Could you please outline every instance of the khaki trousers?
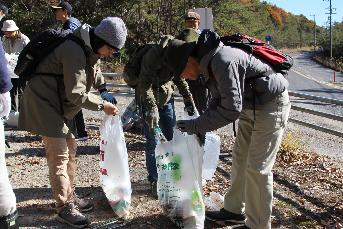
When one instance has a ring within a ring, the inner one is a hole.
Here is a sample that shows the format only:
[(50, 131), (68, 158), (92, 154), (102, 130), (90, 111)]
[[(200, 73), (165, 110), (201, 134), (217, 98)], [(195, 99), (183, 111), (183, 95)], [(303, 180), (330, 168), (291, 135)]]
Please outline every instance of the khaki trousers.
[(273, 194), (273, 175), (271, 171), (275, 161), (276, 155), (279, 149), (284, 131), (285, 126), (287, 122), (291, 105), (289, 101), (288, 92), (286, 91), (275, 99), (265, 104), (257, 110), (255, 110), (255, 119), (254, 116), (254, 111), (249, 109), (243, 109), (239, 117), (238, 130), (236, 139), (233, 150), (232, 175), (231, 174), (232, 183), (231, 187), (225, 196), (224, 204), (224, 208), (229, 211), (237, 214), (245, 212), (246, 218), (246, 225), (253, 229), (271, 229), (272, 202)]
[(52, 188), (53, 196), (56, 201), (56, 207), (59, 208), (69, 202), (72, 202), (74, 197), (74, 185), (76, 170), (76, 164), (75, 159), (77, 147), (74, 137), (68, 138), (56, 138), (43, 136), (43, 142), (45, 147), (47, 162), (49, 170), (49, 177), (51, 188)]

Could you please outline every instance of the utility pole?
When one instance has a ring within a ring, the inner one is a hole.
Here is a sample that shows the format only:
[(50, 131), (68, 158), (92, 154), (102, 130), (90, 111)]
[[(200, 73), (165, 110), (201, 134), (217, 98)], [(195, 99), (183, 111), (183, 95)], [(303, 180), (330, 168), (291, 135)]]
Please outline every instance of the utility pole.
[(330, 58), (332, 58), (332, 51), (333, 43), (332, 45), (333, 41), (332, 43), (333, 36), (332, 38), (332, 14), (336, 14), (332, 12), (334, 11), (332, 10), (337, 10), (334, 8), (332, 8), (332, 0), (322, 0), (325, 1), (329, 1), (330, 4), (328, 10), (329, 8), (329, 13), (325, 13), (328, 14), (329, 14), (329, 18), (330, 34)]
[(316, 45), (317, 41), (316, 36), (316, 23), (315, 14), (309, 16), (313, 16), (314, 18), (314, 45), (313, 43), (314, 47), (314, 52), (316, 52)]

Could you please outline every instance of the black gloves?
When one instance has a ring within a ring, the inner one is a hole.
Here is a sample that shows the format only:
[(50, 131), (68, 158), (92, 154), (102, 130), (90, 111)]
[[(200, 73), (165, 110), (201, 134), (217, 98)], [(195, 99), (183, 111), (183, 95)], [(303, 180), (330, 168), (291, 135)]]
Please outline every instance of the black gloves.
[(203, 134), (198, 133), (197, 135), (199, 142), (200, 146), (204, 146), (205, 142), (205, 137), (207, 137)]
[(193, 120), (180, 120), (176, 122), (177, 128), (182, 132), (186, 132), (191, 135), (192, 134), (196, 134), (196, 132)]
[(188, 113), (189, 116), (193, 116), (195, 113), (195, 105), (193, 100), (192, 97), (186, 97), (188, 98), (184, 98), (184, 104), (185, 106), (184, 110)]
[(117, 101), (114, 96), (107, 91), (107, 89), (103, 90), (100, 93), (100, 95), (102, 99), (115, 105), (117, 104)]
[(198, 138), (200, 146), (203, 146), (205, 143), (205, 135), (197, 132), (195, 124), (193, 120), (178, 120), (176, 124), (178, 129), (182, 132), (188, 132), (186, 133), (190, 135), (195, 133)]

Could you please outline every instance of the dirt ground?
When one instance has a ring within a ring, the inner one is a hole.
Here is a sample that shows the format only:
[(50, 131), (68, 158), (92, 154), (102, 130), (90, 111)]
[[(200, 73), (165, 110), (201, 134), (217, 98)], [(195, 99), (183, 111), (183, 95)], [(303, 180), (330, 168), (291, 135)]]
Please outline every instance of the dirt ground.
[[(282, 150), (279, 154), (274, 169), (274, 198), (272, 224), (272, 228), (343, 228), (343, 175), (342, 162), (316, 153), (293, 149), (290, 153)], [(10, 172), (10, 176), (17, 199), (19, 214), (18, 220), (20, 228), (70, 228), (55, 221), (55, 212), (51, 207), (53, 203), (49, 182), (44, 150), (40, 137), (26, 132), (10, 131), (8, 138), (11, 148), (6, 156), (7, 164)], [(131, 219), (121, 228), (176, 228), (164, 214), (157, 201), (149, 192), (149, 184), (146, 179), (145, 158), (143, 152), (145, 140), (140, 129), (134, 129), (125, 133), (129, 157), (130, 174), (132, 185), (132, 198)], [(114, 213), (108, 204), (99, 182), (99, 133), (98, 129), (101, 119), (98, 115), (86, 115), (86, 121), (90, 140), (78, 143), (77, 155), (78, 165), (78, 171), (76, 185), (76, 191), (81, 197), (85, 197), (94, 201), (95, 207), (94, 211), (86, 214), (92, 222), (91, 228), (100, 228), (99, 223), (105, 222), (114, 217)], [(223, 195), (230, 186), (230, 175), (232, 158), (231, 150), (234, 139), (231, 133), (227, 131), (218, 132), (222, 140), (220, 160), (214, 179), (204, 187), (204, 195), (208, 196), (210, 192), (217, 192)], [(231, 228), (231, 225), (219, 225), (205, 222), (205, 228)], [(117, 228), (121, 224), (117, 224), (106, 228)], [(128, 103), (123, 101), (123, 105)]]

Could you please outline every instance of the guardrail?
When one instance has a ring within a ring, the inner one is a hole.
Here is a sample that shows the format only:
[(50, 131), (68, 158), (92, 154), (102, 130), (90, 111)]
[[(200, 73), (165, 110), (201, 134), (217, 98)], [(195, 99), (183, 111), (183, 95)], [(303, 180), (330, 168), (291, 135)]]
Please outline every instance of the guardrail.
[[(291, 91), (289, 91), (289, 95), (295, 97), (307, 99), (336, 105), (343, 106), (343, 101), (335, 99), (328, 98), (317, 96)], [(328, 127), (321, 126), (300, 120), (293, 118), (289, 118), (289, 121), (293, 122), (297, 124), (311, 128), (317, 130), (331, 134), (336, 136), (343, 137), (343, 132), (327, 128)], [(343, 117), (336, 115), (319, 111), (293, 105), (292, 105), (291, 109), (306, 113), (338, 121), (343, 122)], [(118, 87), (126, 87), (131, 89), (125, 90), (117, 90), (113, 91), (114, 94), (132, 96), (134, 96), (134, 91), (125, 83), (108, 83), (107, 86)], [(120, 78), (122, 74), (118, 73), (103, 73), (104, 77), (115, 78)], [(176, 95), (176, 101), (181, 101), (182, 99), (180, 95)]]

